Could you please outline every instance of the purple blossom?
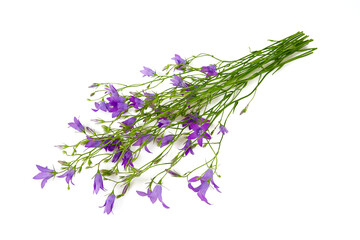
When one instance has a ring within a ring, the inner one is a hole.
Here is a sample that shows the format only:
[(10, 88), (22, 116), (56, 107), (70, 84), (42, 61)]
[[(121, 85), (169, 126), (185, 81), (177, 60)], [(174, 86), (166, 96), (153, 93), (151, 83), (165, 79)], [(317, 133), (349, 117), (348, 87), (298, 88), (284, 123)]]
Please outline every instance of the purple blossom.
[(119, 148), (122, 143), (120, 140), (121, 139), (108, 139), (104, 141), (104, 146), (102, 147), (106, 150), (104, 151), (110, 151), (110, 152), (114, 151), (114, 150)]
[(156, 185), (152, 192), (149, 188), (147, 191), (147, 193), (141, 191), (137, 191), (137, 193), (141, 196), (148, 196), (153, 204), (158, 200), (162, 203), (163, 207), (168, 208), (170, 208), (163, 202), (162, 197), (162, 189), (161, 185)]
[(80, 132), (84, 132), (84, 127), (79, 120), (75, 117), (74, 118), (74, 122), (72, 122), (68, 123), (69, 126)]
[(132, 96), (131, 96), (129, 100), (131, 101), (129, 102), (133, 102), (129, 105), (134, 106), (135, 109), (138, 109), (143, 107), (144, 106), (144, 102), (139, 98)]
[(216, 66), (214, 65), (210, 65), (208, 66), (203, 66), (201, 70), (201, 72), (206, 73), (207, 73), (206, 77), (208, 77), (212, 75), (215, 76), (219, 75), (218, 74), (216, 71)]
[(33, 179), (42, 179), (41, 186), (42, 189), (45, 185), (48, 179), (49, 179), (55, 175), (55, 174), (54, 170), (52, 170), (46, 167), (41, 167), (43, 166), (36, 165), (36, 166), (40, 172), (35, 177), (34, 175)]
[[(124, 170), (127, 166), (131, 166), (134, 167), (133, 163), (131, 161), (133, 157), (132, 154), (133, 153), (129, 151), (125, 151), (124, 155), (122, 159), (122, 164), (124, 168)], [(121, 156), (123, 152), (121, 151), (116, 153), (115, 153), (112, 159), (112, 162), (117, 162), (120, 157)]]
[[(205, 195), (210, 185), (210, 183), (214, 186), (217, 191), (220, 192), (219, 189), (219, 187), (214, 183), (213, 178), (213, 171), (214, 170), (210, 169), (206, 171), (202, 177), (196, 176), (190, 179), (188, 185), (189, 188), (196, 192), (200, 199), (210, 205), (211, 205), (206, 198)], [(199, 179), (201, 183), (200, 184), (198, 187), (194, 188), (191, 183), (199, 181)]]
[(161, 148), (167, 145), (172, 141), (173, 141), (174, 137), (173, 135), (169, 135), (165, 136), (163, 138), (159, 138), (158, 141), (162, 143), (160, 143), (160, 148)]
[(146, 96), (145, 101), (146, 102), (150, 102), (154, 99), (156, 98), (154, 93), (150, 93), (143, 91), (143, 94)]
[(179, 150), (185, 150), (185, 156), (189, 155), (187, 154), (190, 153), (193, 155), (194, 155), (194, 153), (192, 149), (192, 147), (190, 147), (191, 143), (191, 140), (187, 140), (187, 142), (186, 142), (184, 147), (181, 149)]
[(183, 59), (177, 54), (174, 55), (176, 56), (170, 59), (174, 60), (177, 65), (182, 65), (186, 63), (187, 62)]
[(62, 178), (66, 177), (66, 181), (68, 185), (69, 184), (70, 180), (73, 185), (75, 184), (72, 182), (72, 179), (75, 173), (75, 170), (74, 169), (70, 169), (63, 174), (57, 177)]
[(121, 123), (126, 126), (121, 126), (121, 127), (126, 129), (125, 132), (127, 132), (134, 127), (135, 121), (136, 123), (136, 119), (135, 117), (131, 117)]
[(188, 114), (185, 118), (180, 121), (184, 122), (186, 122), (182, 124), (182, 127), (186, 127), (187, 126), (191, 124), (189, 123), (197, 123), (204, 122), (206, 123), (211, 121), (207, 120), (206, 120), (198, 115), (199, 114)]
[(99, 146), (104, 142), (101, 140), (95, 140), (87, 136), (87, 137), (89, 140), (85, 145), (86, 148), (94, 148)]
[(166, 118), (160, 118), (159, 122), (158, 123), (158, 127), (161, 128), (169, 126), (171, 122), (172, 121)]
[(102, 174), (98, 173), (95, 175), (94, 182), (94, 191), (92, 191), (96, 194), (98, 194), (98, 193), (100, 189), (104, 191), (105, 191), (103, 184), (103, 180), (101, 175)]
[(190, 129), (194, 130), (193, 131), (188, 137), (188, 139), (192, 140), (193, 139), (197, 139), (198, 144), (202, 147), (203, 139), (205, 138), (210, 141), (211, 137), (206, 131), (209, 127), (210, 123), (206, 122), (200, 126), (194, 123), (190, 123)]
[(144, 68), (143, 66), (144, 70), (139, 71), (144, 74), (143, 77), (145, 76), (149, 76), (150, 77), (154, 76), (155, 72), (151, 69), (144, 66)]
[(111, 96), (106, 99), (110, 102), (107, 105), (109, 113), (110, 112), (112, 112), (112, 118), (117, 117), (123, 112), (127, 111), (128, 107), (128, 106), (125, 102), (125, 98), (123, 97), (115, 96)]
[(218, 134), (221, 132), (224, 136), (227, 132), (228, 134), (228, 131), (226, 127), (221, 125), (220, 128), (220, 132), (219, 130)]
[(108, 104), (103, 101), (99, 102), (100, 103), (96, 102), (93, 104), (95, 104), (95, 108), (97, 109), (91, 109), (95, 112), (97, 112), (99, 110), (103, 110), (101, 111), (107, 112), (109, 111), (109, 107)]
[(137, 141), (132, 145), (135, 146), (140, 146), (144, 144), (145, 150), (150, 153), (151, 153), (147, 147), (147, 145), (153, 138), (154, 137), (150, 134), (145, 134), (147, 135), (143, 135), (139, 137)]
[(115, 200), (115, 196), (113, 193), (109, 195), (106, 200), (104, 205), (102, 207), (101, 205), (101, 209), (103, 207), (105, 207), (104, 212), (105, 213), (110, 214), (112, 212), (113, 206)]
[(178, 75), (175, 75), (173, 79), (171, 79), (172, 83), (173, 86), (178, 87), (185, 88), (190, 86), (190, 84), (189, 84), (182, 80), (184, 79), (180, 78), (182, 77)]
[(112, 84), (109, 84), (109, 88), (104, 88), (108, 91), (105, 93), (109, 93), (111, 95), (109, 96), (119, 97), (119, 96), (118, 92)]

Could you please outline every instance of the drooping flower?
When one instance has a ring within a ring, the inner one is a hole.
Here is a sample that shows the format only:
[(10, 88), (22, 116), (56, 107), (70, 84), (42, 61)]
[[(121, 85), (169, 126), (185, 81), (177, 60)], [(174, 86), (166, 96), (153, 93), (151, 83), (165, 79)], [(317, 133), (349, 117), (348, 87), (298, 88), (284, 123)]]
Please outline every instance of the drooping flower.
[(42, 189), (45, 185), (48, 179), (49, 179), (54, 176), (55, 173), (54, 170), (52, 170), (46, 167), (41, 167), (43, 166), (36, 165), (36, 166), (40, 172), (35, 177), (34, 175), (33, 179), (42, 179), (41, 186)]
[(129, 102), (133, 102), (129, 105), (134, 106), (135, 109), (138, 109), (143, 107), (144, 106), (144, 102), (139, 98), (132, 96), (131, 96), (129, 100), (131, 101)]
[(173, 135), (169, 135), (165, 136), (163, 138), (159, 138), (158, 141), (162, 143), (160, 143), (160, 148), (161, 148), (167, 145), (172, 141), (173, 141), (174, 137)]
[(66, 177), (66, 179), (65, 179), (67, 183), (68, 184), (69, 184), (70, 180), (73, 185), (75, 184), (72, 182), (72, 179), (75, 173), (75, 170), (73, 169), (69, 169), (69, 170), (65, 172), (65, 173), (57, 177), (62, 178)]
[(158, 127), (161, 128), (169, 126), (171, 122), (172, 121), (166, 118), (160, 118), (159, 122), (158, 123)]
[(177, 54), (174, 55), (176, 56), (170, 59), (174, 60), (177, 65), (181, 65), (186, 63), (187, 62), (183, 59)]
[(144, 142), (144, 147), (147, 152), (151, 153), (149, 149), (148, 150), (147, 145), (153, 138), (154, 137), (150, 134), (147, 134), (140, 136), (137, 141), (132, 145), (135, 146), (141, 146)]
[(124, 97), (116, 96), (111, 96), (106, 99), (110, 102), (107, 104), (108, 110), (108, 111), (112, 113), (112, 118), (117, 117), (123, 112), (124, 112), (128, 110), (128, 106), (125, 102), (125, 98)]
[(162, 197), (162, 189), (161, 185), (156, 185), (152, 192), (149, 188), (147, 191), (147, 193), (141, 191), (137, 191), (137, 193), (141, 196), (145, 196), (149, 197), (151, 201), (153, 204), (158, 200), (162, 203), (163, 207), (168, 208), (170, 208), (163, 202)]
[(143, 77), (145, 76), (149, 76), (150, 77), (154, 76), (155, 73), (156, 72), (151, 69), (144, 66), (144, 68), (143, 66), (144, 70), (139, 71), (144, 74)]
[(72, 122), (68, 123), (69, 126), (80, 132), (84, 132), (85, 131), (84, 127), (79, 120), (75, 117), (74, 118), (74, 122)]
[(105, 191), (105, 189), (103, 185), (103, 181), (102, 177), (100, 173), (98, 173), (95, 175), (94, 182), (94, 186), (93, 184), (94, 190), (93, 192), (96, 194), (98, 194), (98, 193), (100, 189), (104, 191)]
[(121, 127), (125, 129), (125, 133), (129, 131), (133, 128), (136, 121), (136, 118), (135, 117), (131, 117), (122, 122), (122, 126)]
[(228, 131), (226, 127), (221, 125), (220, 128), (220, 132), (219, 130), (218, 134), (221, 132), (224, 136), (227, 132), (228, 134)]
[(191, 123), (195, 123), (206, 122), (204, 123), (210, 122), (210, 121), (203, 118), (198, 115), (200, 114), (188, 114), (185, 118), (180, 121), (183, 122), (182, 127), (184, 127), (189, 126), (190, 129), (190, 122)]
[(194, 130), (193, 131), (188, 137), (188, 139), (192, 140), (193, 139), (197, 139), (198, 144), (202, 147), (203, 145), (203, 140), (204, 138), (210, 141), (211, 137), (206, 131), (209, 127), (210, 123), (206, 122), (200, 126), (194, 123), (190, 123), (190, 129)]
[(216, 71), (216, 66), (214, 65), (211, 65), (207, 66), (203, 66), (201, 70), (201, 72), (208, 74), (205, 76), (208, 77), (212, 75), (215, 76), (219, 75), (218, 74)]
[[(220, 192), (219, 189), (219, 187), (214, 183), (213, 178), (213, 171), (214, 170), (210, 169), (206, 171), (202, 177), (196, 176), (192, 178), (188, 181), (188, 187), (194, 191), (195, 192), (196, 192), (200, 199), (210, 205), (211, 205), (206, 198), (205, 195), (210, 185), (210, 183), (214, 186), (217, 191)], [(199, 181), (200, 179), (200, 184), (198, 187), (194, 188), (192, 185), (193, 182), (195, 182)]]
[(194, 153), (192, 147), (190, 147), (191, 143), (191, 140), (187, 140), (184, 147), (181, 149), (178, 150), (185, 150), (185, 156), (189, 155), (187, 154), (190, 153), (193, 155), (194, 155)]
[(189, 84), (182, 80), (184, 79), (180, 78), (182, 77), (178, 75), (175, 75), (173, 79), (171, 79), (172, 83), (173, 86), (178, 87), (185, 88), (190, 86), (190, 84)]
[(105, 207), (104, 209), (104, 213), (110, 214), (112, 212), (113, 206), (115, 200), (115, 195), (113, 193), (109, 195), (106, 200), (104, 205), (99, 208)]

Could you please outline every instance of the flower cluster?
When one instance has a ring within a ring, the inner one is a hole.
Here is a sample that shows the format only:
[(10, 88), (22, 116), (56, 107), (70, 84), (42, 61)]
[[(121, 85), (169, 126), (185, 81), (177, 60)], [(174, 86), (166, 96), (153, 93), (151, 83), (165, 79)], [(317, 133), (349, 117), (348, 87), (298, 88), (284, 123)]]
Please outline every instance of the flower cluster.
[[(151, 169), (157, 169), (158, 173), (149, 180), (145, 191), (137, 190), (138, 195), (149, 198), (152, 204), (159, 201), (165, 209), (170, 207), (164, 203), (162, 195), (164, 182), (167, 176), (185, 179), (189, 189), (195, 192), (201, 201), (210, 204), (205, 195), (210, 187), (220, 192), (213, 178), (218, 175), (218, 157), (223, 137), (230, 132), (226, 126), (229, 116), (234, 113), (240, 101), (252, 96), (266, 75), (279, 69), (286, 63), (299, 58), (295, 53), (311, 54), (314, 48), (303, 48), (311, 41), (301, 32), (276, 42), (262, 50), (252, 52), (243, 58), (232, 61), (223, 61), (208, 54), (201, 54), (185, 59), (176, 54), (161, 73), (145, 67), (140, 72), (151, 80), (138, 84), (128, 85), (112, 83), (94, 83), (89, 88), (96, 89), (90, 96), (99, 96), (94, 101), (93, 112), (101, 111), (110, 116), (108, 120), (99, 119), (94, 120), (102, 129), (97, 131), (83, 123), (76, 117), (67, 125), (83, 135), (83, 140), (73, 145), (58, 145), (65, 155), (72, 157), (71, 161), (58, 161), (61, 165), (60, 171), (37, 165), (39, 172), (33, 179), (41, 180), (42, 189), (50, 178), (65, 178), (68, 188), (74, 184), (72, 179), (84, 169), (94, 169), (93, 186), (93, 193), (106, 192), (110, 189), (104, 204), (104, 213), (111, 214), (116, 200), (124, 196), (135, 179)], [(189, 169), (181, 174), (175, 170), (181, 160), (195, 154), (200, 154), (204, 147), (214, 154), (193, 169)], [(247, 82), (258, 77), (259, 83), (247, 94), (242, 94), (242, 90), (247, 86)], [(203, 57), (211, 59), (210, 65), (199, 67), (194, 67), (193, 61)], [(157, 91), (159, 86), (167, 86), (167, 90)], [(196, 171), (202, 173), (194, 176)], [(128, 94), (125, 90), (131, 90)], [(198, 186), (193, 186), (198, 182)]]

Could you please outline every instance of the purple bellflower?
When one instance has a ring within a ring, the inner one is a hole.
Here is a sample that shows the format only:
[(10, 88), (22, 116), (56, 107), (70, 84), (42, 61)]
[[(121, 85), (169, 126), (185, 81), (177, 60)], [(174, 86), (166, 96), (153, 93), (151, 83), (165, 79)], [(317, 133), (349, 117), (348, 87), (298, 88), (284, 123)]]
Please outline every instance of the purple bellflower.
[(177, 65), (182, 65), (186, 63), (187, 62), (183, 59), (177, 54), (174, 55), (176, 56), (170, 59), (174, 60)]
[(65, 173), (57, 177), (62, 178), (66, 177), (66, 179), (65, 179), (67, 183), (68, 184), (69, 184), (70, 180), (73, 185), (75, 184), (72, 182), (72, 179), (75, 173), (75, 170), (73, 169), (69, 169), (69, 170), (65, 172)]
[(72, 122), (68, 123), (69, 126), (80, 132), (84, 132), (85, 131), (84, 127), (79, 120), (75, 117), (74, 118), (74, 122)]
[(161, 148), (167, 145), (172, 141), (173, 141), (174, 137), (173, 135), (168, 135), (166, 136), (162, 137), (164, 138), (160, 138), (158, 139), (159, 143), (161, 140), (160, 147)]
[[(213, 178), (213, 171), (214, 170), (210, 169), (206, 171), (202, 177), (196, 176), (192, 178), (188, 181), (188, 187), (195, 192), (196, 192), (200, 199), (210, 205), (211, 205), (206, 198), (205, 195), (210, 185), (210, 183), (214, 186), (217, 191), (220, 192), (219, 189), (219, 187), (214, 183)], [(198, 187), (194, 188), (191, 183), (199, 181), (199, 179), (201, 183), (200, 184)]]
[(188, 137), (188, 139), (192, 140), (193, 139), (197, 139), (198, 144), (202, 147), (203, 145), (203, 140), (204, 138), (210, 141), (211, 137), (206, 131), (209, 127), (210, 123), (206, 122), (200, 126), (194, 123), (190, 123), (190, 129), (194, 130), (193, 131)]
[(112, 192), (107, 198), (104, 205), (102, 206), (101, 205), (101, 209), (103, 207), (105, 207), (104, 209), (104, 213), (110, 214), (112, 212), (113, 206), (115, 200), (115, 196)]
[(206, 77), (208, 77), (212, 75), (215, 76), (219, 75), (218, 74), (216, 71), (216, 67), (215, 65), (211, 65), (209, 66), (203, 66), (201, 70), (201, 72), (206, 73), (207, 73)]
[(108, 110), (108, 111), (112, 113), (112, 117), (114, 118), (119, 116), (122, 112), (124, 112), (128, 110), (128, 106), (125, 102), (125, 98), (124, 97), (116, 96), (111, 96), (106, 99), (110, 102), (107, 104)]
[(228, 131), (226, 127), (224, 126), (220, 126), (220, 132), (219, 130), (218, 134), (221, 132), (224, 136), (227, 132), (228, 134)]
[(187, 154), (190, 153), (193, 155), (194, 155), (194, 153), (192, 149), (192, 147), (190, 147), (191, 143), (191, 140), (187, 140), (187, 142), (186, 142), (184, 147), (181, 149), (178, 150), (185, 150), (185, 156), (189, 155)]
[(172, 83), (173, 86), (178, 87), (185, 88), (190, 86), (190, 84), (189, 84), (182, 80), (184, 79), (180, 78), (182, 77), (178, 75), (175, 75), (173, 79), (171, 79)]
[(144, 68), (143, 66), (144, 70), (139, 71), (144, 74), (143, 77), (145, 76), (149, 76), (150, 77), (154, 76), (155, 72), (151, 69), (144, 66)]
[(95, 175), (94, 182), (94, 186), (93, 184), (94, 190), (93, 192), (96, 194), (98, 194), (98, 193), (100, 189), (104, 191), (105, 191), (103, 184), (103, 180), (101, 175), (102, 174), (98, 173)]
[(105, 112), (108, 112), (109, 110), (108, 104), (103, 101), (99, 102), (100, 103), (96, 102), (93, 104), (95, 104), (95, 108), (97, 109), (91, 109), (95, 112), (98, 112), (96, 111), (101, 110)]
[(131, 96), (129, 100), (130, 100), (131, 104), (129, 105), (134, 106), (135, 109), (138, 109), (143, 107), (144, 106), (144, 102), (139, 98), (132, 96)]
[(147, 145), (151, 140), (152, 142), (153, 136), (150, 134), (145, 134), (147, 135), (143, 135), (139, 137), (137, 141), (132, 145), (135, 146), (140, 146), (144, 143), (145, 143), (144, 147), (147, 152), (151, 153), (149, 149), (148, 150)]
[(119, 96), (118, 92), (112, 84), (109, 84), (109, 88), (104, 88), (108, 91), (105, 93), (109, 93), (111, 95), (109, 96), (119, 97)]
[(45, 185), (48, 179), (49, 179), (54, 176), (55, 173), (54, 170), (52, 170), (46, 167), (41, 167), (43, 166), (36, 165), (36, 166), (40, 172), (35, 177), (34, 175), (33, 179), (42, 179), (41, 186), (42, 189)]
[(160, 118), (159, 122), (158, 123), (158, 127), (161, 128), (169, 126), (171, 122), (172, 121), (166, 118)]
[[(124, 170), (127, 166), (131, 166), (134, 167), (133, 163), (131, 161), (133, 157), (132, 154), (133, 153), (129, 151), (125, 151), (124, 155), (122, 159), (122, 165), (124, 166)], [(117, 162), (120, 157), (121, 156), (123, 152), (121, 151), (116, 153), (115, 153), (112, 159), (112, 162)]]
[(148, 196), (153, 204), (158, 200), (161, 202), (164, 208), (170, 208), (163, 202), (162, 197), (162, 189), (161, 185), (156, 185), (153, 190), (154, 191), (150, 191), (150, 189), (147, 190), (147, 193), (141, 191), (137, 191), (137, 193), (141, 196)]
[(122, 122), (122, 125), (124, 125), (120, 127), (125, 128), (125, 132), (131, 131), (129, 130), (133, 128), (136, 121), (136, 118), (135, 117), (131, 117), (126, 120)]

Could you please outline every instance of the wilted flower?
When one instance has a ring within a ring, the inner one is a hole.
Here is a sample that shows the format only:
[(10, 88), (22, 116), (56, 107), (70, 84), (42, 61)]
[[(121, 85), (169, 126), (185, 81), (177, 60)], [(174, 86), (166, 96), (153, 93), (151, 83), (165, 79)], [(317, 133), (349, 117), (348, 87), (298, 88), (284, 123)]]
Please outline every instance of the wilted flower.
[(162, 189), (161, 185), (156, 185), (153, 190), (154, 191), (150, 191), (150, 189), (147, 190), (147, 193), (141, 191), (137, 191), (137, 193), (141, 196), (148, 196), (153, 204), (158, 200), (162, 203), (163, 207), (168, 208), (170, 208), (163, 202), (162, 197)]
[(54, 170), (52, 170), (46, 167), (41, 167), (43, 166), (36, 165), (36, 166), (40, 172), (35, 177), (34, 175), (33, 179), (42, 179), (41, 186), (42, 189), (45, 185), (48, 179), (49, 179), (54, 176), (55, 173)]

